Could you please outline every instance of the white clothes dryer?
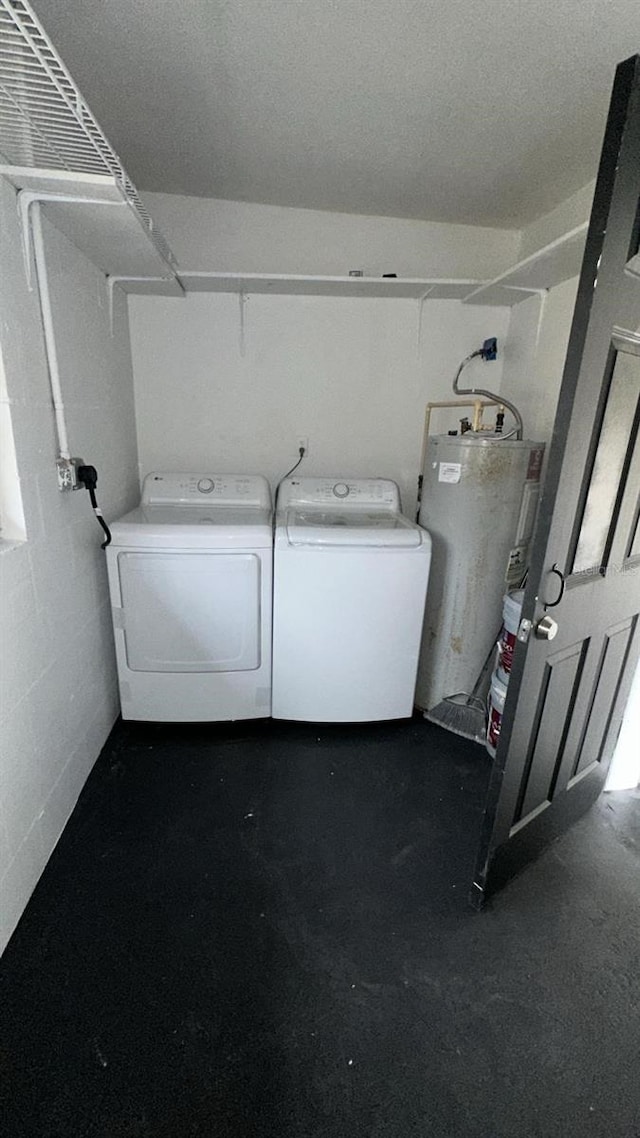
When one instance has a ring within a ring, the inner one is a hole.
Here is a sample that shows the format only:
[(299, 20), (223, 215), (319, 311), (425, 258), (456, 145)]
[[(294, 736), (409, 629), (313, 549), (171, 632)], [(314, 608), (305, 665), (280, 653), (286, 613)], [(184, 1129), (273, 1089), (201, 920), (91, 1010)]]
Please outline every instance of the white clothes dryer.
[(386, 720), (411, 716), (431, 555), (431, 538), (426, 531), (402, 515), (398, 488), (393, 481), (377, 479), (292, 478), (281, 484), (277, 504), (274, 559), (273, 717), (280, 719), (325, 722)]
[(154, 721), (220, 721), (270, 716), (271, 707), (272, 525), (271, 491), (266, 480), (259, 476), (204, 474), (150, 473), (144, 480), (141, 505), (111, 526), (112, 542), (106, 552), (123, 719)]

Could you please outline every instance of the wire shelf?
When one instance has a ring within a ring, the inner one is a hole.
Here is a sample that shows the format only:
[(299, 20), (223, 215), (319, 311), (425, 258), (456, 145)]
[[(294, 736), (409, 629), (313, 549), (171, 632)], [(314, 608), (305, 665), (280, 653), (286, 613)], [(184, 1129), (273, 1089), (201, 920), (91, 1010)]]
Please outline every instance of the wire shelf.
[(94, 117), (52, 43), (26, 0), (0, 0), (0, 154), (5, 163), (12, 166), (64, 170), (76, 173), (107, 175), (116, 179), (129, 203), (142, 221), (150, 239), (171, 270), (175, 269), (176, 261), (162, 234), (157, 230), (124, 166)]

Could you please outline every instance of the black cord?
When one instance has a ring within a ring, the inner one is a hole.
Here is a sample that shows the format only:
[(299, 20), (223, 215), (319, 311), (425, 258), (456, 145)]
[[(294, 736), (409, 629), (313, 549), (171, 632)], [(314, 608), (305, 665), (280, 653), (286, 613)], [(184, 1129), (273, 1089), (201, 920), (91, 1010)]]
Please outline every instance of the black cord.
[(112, 539), (110, 529), (105, 521), (97, 501), (93, 487), (88, 490), (92, 506), (99, 523), (103, 530), (106, 536), (106, 540), (101, 545), (101, 549), (105, 549), (110, 544)]
[(277, 485), (275, 495), (275, 501), (277, 504), (278, 493), (283, 482), (295, 472), (302, 462), (306, 452), (304, 447), (299, 447), (299, 458), (292, 468), (287, 473), (282, 476)]
[(106, 536), (106, 540), (100, 545), (103, 550), (110, 544), (112, 539), (110, 530), (104, 519), (96, 497), (95, 488), (97, 484), (98, 477), (95, 467), (88, 465), (80, 465), (77, 471), (78, 480), (87, 490), (89, 494), (92, 507), (100, 525)]
[(287, 478), (291, 476), (300, 465), (305, 455), (305, 448), (300, 446), (299, 451), (300, 457), (291, 469), (284, 475), (283, 475), (278, 484), (278, 488), (283, 481)]

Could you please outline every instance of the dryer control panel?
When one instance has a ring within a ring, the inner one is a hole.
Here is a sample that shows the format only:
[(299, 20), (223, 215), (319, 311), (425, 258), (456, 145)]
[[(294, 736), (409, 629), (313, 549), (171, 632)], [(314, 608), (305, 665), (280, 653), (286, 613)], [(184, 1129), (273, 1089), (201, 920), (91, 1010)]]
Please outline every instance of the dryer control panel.
[(364, 507), (374, 506), (384, 510), (400, 511), (400, 497), (398, 488), (394, 481), (383, 479), (313, 478), (298, 478), (292, 477), (281, 484), (279, 492), (277, 506), (282, 509), (295, 504), (349, 507), (354, 506), (360, 509)]
[(250, 506), (267, 509), (272, 505), (269, 485), (266, 479), (257, 475), (238, 475), (232, 474), (152, 472), (145, 477), (143, 486), (142, 505), (161, 505), (202, 506), (205, 501), (219, 506), (230, 505)]

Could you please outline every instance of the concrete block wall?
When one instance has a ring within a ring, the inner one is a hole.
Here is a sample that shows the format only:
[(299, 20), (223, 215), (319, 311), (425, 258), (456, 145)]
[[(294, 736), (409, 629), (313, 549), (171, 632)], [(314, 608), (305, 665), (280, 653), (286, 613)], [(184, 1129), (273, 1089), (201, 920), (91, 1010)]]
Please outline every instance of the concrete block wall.
[[(0, 952), (9, 938), (73, 808), (85, 780), (119, 712), (102, 535), (85, 492), (59, 494), (55, 475), (56, 442), (36, 293), (27, 290), (14, 190), (0, 177), (0, 225), (3, 265), (0, 280), (0, 341), (5, 372), (2, 398), (10, 416), (27, 540), (0, 539)], [(71, 449), (97, 467), (99, 498), (107, 520), (134, 506), (138, 496), (136, 437), (126, 298), (116, 288), (114, 329), (111, 335), (105, 278), (57, 230), (43, 223)]]

